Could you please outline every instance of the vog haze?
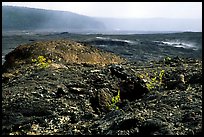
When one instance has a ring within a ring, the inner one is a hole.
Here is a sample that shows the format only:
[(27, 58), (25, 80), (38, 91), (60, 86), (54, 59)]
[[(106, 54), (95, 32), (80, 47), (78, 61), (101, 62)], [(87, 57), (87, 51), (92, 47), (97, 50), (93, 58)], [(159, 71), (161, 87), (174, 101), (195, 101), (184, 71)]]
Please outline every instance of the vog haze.
[(54, 10), (69, 11), (88, 16), (97, 17), (123, 18), (178, 18), (197, 19), (201, 19), (202, 17), (202, 2), (3, 2), (2, 5), (22, 6), (27, 7), (37, 8), (48, 9)]

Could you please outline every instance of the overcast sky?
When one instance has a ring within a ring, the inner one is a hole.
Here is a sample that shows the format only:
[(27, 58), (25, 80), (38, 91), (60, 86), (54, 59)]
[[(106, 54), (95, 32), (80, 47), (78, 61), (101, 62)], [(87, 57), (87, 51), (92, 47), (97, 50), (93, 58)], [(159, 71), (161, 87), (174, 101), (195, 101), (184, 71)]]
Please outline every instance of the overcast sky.
[(84, 15), (95, 17), (104, 17), (125, 18), (178, 18), (195, 18), (202, 19), (202, 2), (2, 2), (2, 5), (8, 5), (21, 6), (37, 8), (49, 9), (56, 10), (69, 11)]

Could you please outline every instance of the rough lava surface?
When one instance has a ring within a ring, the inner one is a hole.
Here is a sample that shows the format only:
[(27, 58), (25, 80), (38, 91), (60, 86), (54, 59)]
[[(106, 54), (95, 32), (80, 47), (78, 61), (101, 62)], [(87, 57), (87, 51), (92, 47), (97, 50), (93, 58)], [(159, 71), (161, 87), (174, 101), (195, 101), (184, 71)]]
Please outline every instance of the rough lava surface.
[[(11, 52), (5, 56), (6, 61), (3, 65), (2, 82), (2, 135), (201, 135), (202, 131), (202, 60), (198, 60), (189, 58), (182, 58), (178, 57), (155, 61), (139, 63), (135, 62), (130, 62), (125, 59), (113, 54), (98, 49), (88, 45), (68, 40), (51, 40), (53, 41), (36, 42), (19, 46)], [(43, 62), (48, 63), (48, 67), (40, 67), (37, 63), (32, 61), (32, 59), (37, 59), (40, 55), (47, 59)], [(114, 104), (112, 100), (119, 94), (120, 100)], [(159, 75), (163, 69), (164, 75)], [(152, 89), (147, 85), (151, 83)], [(116, 107), (110, 108), (111, 104)], [(154, 82), (155, 79), (161, 83)]]

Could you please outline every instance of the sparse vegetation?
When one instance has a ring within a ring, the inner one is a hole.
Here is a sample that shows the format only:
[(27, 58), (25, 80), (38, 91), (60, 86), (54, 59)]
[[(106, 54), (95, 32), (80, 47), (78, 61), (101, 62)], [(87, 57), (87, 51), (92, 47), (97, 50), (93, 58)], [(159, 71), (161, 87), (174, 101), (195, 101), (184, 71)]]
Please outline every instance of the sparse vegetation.
[(164, 74), (165, 70), (162, 69), (158, 75), (158, 72), (156, 71), (152, 73), (154, 74), (150, 76), (150, 74), (146, 72), (145, 74), (141, 74), (138, 76), (142, 79), (145, 79), (147, 88), (150, 90), (151, 90), (157, 87), (161, 87), (162, 83), (162, 81)]
[(49, 65), (51, 62), (52, 61), (48, 59), (48, 60), (43, 56), (38, 56), (38, 58), (36, 59), (32, 59), (32, 62), (37, 64), (35, 64), (35, 65), (40, 68), (43, 69), (49, 67)]
[(114, 96), (111, 100), (112, 103), (108, 106), (109, 110), (113, 109), (118, 110), (119, 108), (117, 105), (117, 104), (120, 100), (120, 90), (118, 90), (118, 92), (117, 96)]

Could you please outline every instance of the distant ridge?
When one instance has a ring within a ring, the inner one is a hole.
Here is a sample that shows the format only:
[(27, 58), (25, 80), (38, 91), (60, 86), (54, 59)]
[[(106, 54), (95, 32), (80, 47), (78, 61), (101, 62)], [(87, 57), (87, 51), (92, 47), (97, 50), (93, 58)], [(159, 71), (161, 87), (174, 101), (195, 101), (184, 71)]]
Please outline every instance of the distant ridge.
[(123, 30), (130, 31), (165, 31), (182, 32), (187, 31), (198, 32), (202, 32), (202, 19), (178, 18), (170, 18), (166, 17), (168, 18), (130, 18), (126, 19), (118, 18), (95, 18), (99, 21), (105, 24), (107, 29), (111, 30), (110, 29), (118, 31), (125, 31)]
[(2, 30), (27, 30), (46, 29), (50, 29), (54, 30), (54, 29), (66, 31), (73, 30), (84, 30), (88, 29), (92, 30), (97, 29), (97, 30), (104, 29), (104, 24), (90, 17), (78, 14), (66, 11), (47, 10), (43, 9), (29, 8), (24, 7), (8, 6), (2, 6)]

